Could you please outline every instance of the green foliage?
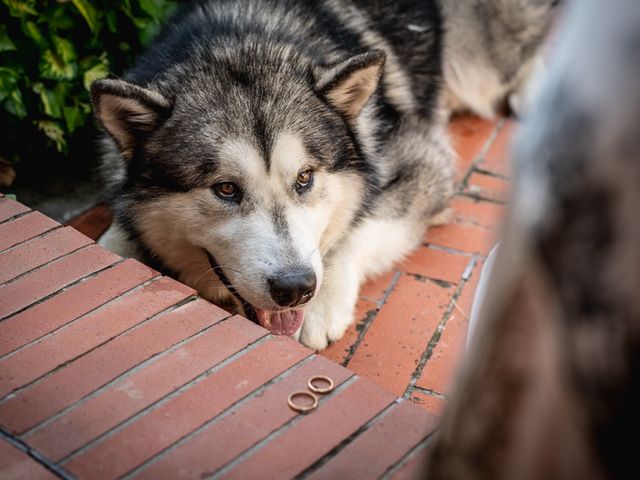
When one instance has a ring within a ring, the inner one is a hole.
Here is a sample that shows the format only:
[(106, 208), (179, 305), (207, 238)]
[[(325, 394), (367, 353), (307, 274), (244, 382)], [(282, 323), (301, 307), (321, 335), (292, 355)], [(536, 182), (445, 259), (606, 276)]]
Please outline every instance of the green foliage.
[(48, 156), (54, 151), (65, 155), (82, 136), (86, 145), (86, 131), (91, 132), (91, 109), (88, 89), (92, 81), (106, 76), (110, 73), (121, 73), (155, 34), (161, 22), (175, 7), (175, 0), (124, 0), (115, 2), (104, 0), (0, 0), (0, 123), (3, 129), (0, 155), (15, 162), (28, 162), (31, 155)]

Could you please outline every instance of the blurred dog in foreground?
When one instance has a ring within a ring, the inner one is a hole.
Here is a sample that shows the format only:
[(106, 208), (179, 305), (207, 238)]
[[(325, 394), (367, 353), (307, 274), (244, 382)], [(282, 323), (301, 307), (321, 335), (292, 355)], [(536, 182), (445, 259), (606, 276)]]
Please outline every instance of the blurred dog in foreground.
[(541, 97), (519, 132), (516, 144), (516, 171), (512, 206), (474, 338), (436, 437), (428, 475), (428, 479), (482, 479), (501, 480), (638, 478), (640, 470), (640, 443), (636, 438), (640, 425), (640, 240), (640, 96), (640, 2), (627, 0), (611, 3), (594, 0), (582, 0), (570, 5)]

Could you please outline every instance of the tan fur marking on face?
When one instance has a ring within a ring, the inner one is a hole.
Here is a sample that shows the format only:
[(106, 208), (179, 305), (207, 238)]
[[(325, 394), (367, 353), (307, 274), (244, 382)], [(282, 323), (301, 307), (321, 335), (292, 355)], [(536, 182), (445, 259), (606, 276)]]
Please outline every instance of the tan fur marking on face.
[(223, 160), (220, 166), (220, 171), (221, 175), (229, 175), (239, 177), (239, 179), (246, 178), (259, 178), (266, 175), (266, 170), (265, 163), (255, 147), (249, 142), (241, 138), (225, 140), (220, 147), (220, 154)]
[(300, 137), (290, 132), (285, 131), (279, 134), (273, 146), (271, 157), (272, 170), (294, 181), (300, 169), (307, 166), (310, 160)]

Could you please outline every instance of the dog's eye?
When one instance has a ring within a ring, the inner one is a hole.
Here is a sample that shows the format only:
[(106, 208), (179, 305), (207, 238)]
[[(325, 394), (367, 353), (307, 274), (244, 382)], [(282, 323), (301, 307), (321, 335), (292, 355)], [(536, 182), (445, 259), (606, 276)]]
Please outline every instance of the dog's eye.
[(298, 173), (297, 178), (296, 189), (300, 192), (308, 188), (312, 185), (313, 181), (313, 172), (309, 168)]
[(241, 199), (242, 194), (241, 190), (235, 183), (231, 182), (221, 182), (214, 185), (213, 188), (214, 193), (219, 197), (224, 200), (233, 201), (239, 203)]

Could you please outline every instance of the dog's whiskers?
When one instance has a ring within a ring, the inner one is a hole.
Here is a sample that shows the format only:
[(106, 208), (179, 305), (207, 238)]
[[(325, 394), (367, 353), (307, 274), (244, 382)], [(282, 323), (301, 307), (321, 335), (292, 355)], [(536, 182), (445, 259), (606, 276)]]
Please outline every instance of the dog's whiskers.
[[(215, 267), (208, 268), (194, 281), (194, 285), (197, 285), (203, 278), (205, 276), (209, 273), (213, 273), (217, 275), (216, 269), (217, 270), (223, 271), (223, 266), (219, 265)], [(242, 273), (238, 271), (227, 266), (224, 266), (225, 270), (230, 270), (238, 274), (242, 277)], [(235, 288), (236, 286), (234, 285), (230, 285)]]

